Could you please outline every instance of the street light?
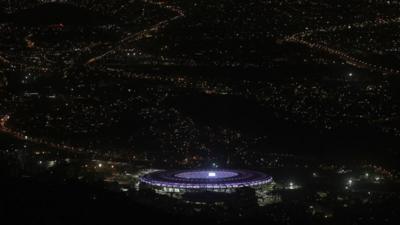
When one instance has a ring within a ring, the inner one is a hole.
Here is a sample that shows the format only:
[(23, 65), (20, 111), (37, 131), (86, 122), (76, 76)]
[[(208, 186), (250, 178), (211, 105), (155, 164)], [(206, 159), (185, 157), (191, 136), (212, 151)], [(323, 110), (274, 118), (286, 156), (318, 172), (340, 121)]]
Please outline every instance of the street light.
[(353, 180), (350, 178), (348, 181), (348, 185), (351, 186), (353, 184)]

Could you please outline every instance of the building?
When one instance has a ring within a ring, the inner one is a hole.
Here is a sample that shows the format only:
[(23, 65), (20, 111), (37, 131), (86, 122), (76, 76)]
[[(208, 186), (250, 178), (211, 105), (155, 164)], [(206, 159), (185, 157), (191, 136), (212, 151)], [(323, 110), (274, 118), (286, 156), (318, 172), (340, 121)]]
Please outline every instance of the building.
[(272, 185), (272, 177), (261, 172), (248, 170), (238, 170), (216, 169), (214, 170), (186, 170), (158, 171), (147, 174), (140, 177), (141, 185), (145, 188), (150, 188), (159, 193), (177, 193), (200, 192), (220, 192), (231, 193), (235, 192), (239, 189), (246, 188), (250, 188), (257, 189)]

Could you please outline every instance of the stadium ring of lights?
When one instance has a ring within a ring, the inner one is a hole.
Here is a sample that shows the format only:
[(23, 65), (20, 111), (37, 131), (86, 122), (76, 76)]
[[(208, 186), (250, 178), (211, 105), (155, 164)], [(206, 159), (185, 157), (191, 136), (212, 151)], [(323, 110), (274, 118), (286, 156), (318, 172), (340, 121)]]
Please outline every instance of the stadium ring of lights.
[(257, 187), (268, 184), (272, 182), (272, 177), (261, 172), (248, 170), (228, 170), (219, 169), (215, 170), (186, 170), (160, 171), (149, 173), (139, 178), (141, 182), (150, 186), (160, 188), (170, 188), (184, 190), (220, 190), (235, 189), (245, 187)]

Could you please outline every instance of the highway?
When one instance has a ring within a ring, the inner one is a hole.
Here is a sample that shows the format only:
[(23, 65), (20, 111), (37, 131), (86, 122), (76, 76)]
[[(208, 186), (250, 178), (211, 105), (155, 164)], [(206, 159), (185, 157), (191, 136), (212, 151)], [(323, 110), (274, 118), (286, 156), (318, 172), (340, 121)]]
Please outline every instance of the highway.
[(90, 150), (79, 147), (75, 147), (63, 144), (51, 142), (43, 138), (32, 137), (26, 134), (16, 130), (10, 129), (12, 128), (7, 127), (7, 123), (10, 118), (10, 115), (4, 115), (4, 116), (0, 118), (0, 132), (11, 136), (16, 139), (24, 141), (26, 141), (37, 144), (41, 144), (47, 146), (51, 148), (67, 151), (74, 152), (95, 152)]
[(289, 35), (285, 37), (281, 40), (279, 42), (295, 43), (303, 45), (311, 49), (322, 51), (335, 56), (343, 60), (348, 64), (358, 68), (363, 68), (375, 72), (380, 72), (384, 74), (400, 74), (400, 70), (389, 68), (384, 66), (371, 63), (365, 61), (352, 56), (342, 50), (336, 49), (306, 40), (306, 38), (319, 32), (333, 32), (343, 30), (350, 30), (356, 28), (361, 28), (373, 26), (378, 26), (385, 25), (393, 23), (400, 23), (400, 16), (395, 18), (387, 19), (379, 19), (372, 21), (365, 21), (361, 23), (356, 23), (345, 25), (337, 26), (333, 26), (326, 28), (312, 30), (300, 32), (295, 34)]
[[(184, 12), (180, 8), (176, 6), (167, 5), (167, 3), (163, 2), (158, 2), (150, 0), (142, 0), (146, 3), (156, 5), (163, 8), (171, 11), (177, 15), (170, 18), (159, 22), (150, 27), (138, 32), (132, 34), (122, 39), (112, 46), (108, 46), (111, 49), (97, 56), (93, 57), (86, 61), (85, 65), (90, 65), (107, 56), (115, 53), (119, 50), (121, 50), (121, 46), (126, 43), (138, 41), (144, 39), (157, 32), (166, 26), (170, 23), (181, 18), (185, 16)], [(86, 47), (86, 49), (90, 49), (90, 47)]]

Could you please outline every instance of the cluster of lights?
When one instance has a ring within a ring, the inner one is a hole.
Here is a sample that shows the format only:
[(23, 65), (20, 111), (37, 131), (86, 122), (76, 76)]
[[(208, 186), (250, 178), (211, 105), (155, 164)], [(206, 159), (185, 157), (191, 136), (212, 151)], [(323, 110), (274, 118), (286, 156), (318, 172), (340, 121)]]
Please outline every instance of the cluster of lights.
[(300, 188), (300, 186), (295, 183), (296, 182), (290, 181), (287, 186), (286, 189), (292, 190)]
[(208, 177), (216, 177), (216, 173), (214, 172), (209, 172), (208, 175)]
[(348, 185), (351, 186), (353, 184), (353, 180), (350, 178), (348, 181)]
[(215, 171), (190, 170), (186, 171), (174, 171), (170, 172), (166, 171), (159, 171), (139, 177), (141, 182), (153, 186), (171, 188), (194, 189), (224, 189), (244, 187), (252, 187), (267, 184), (272, 182), (272, 177), (271, 177), (259, 172), (243, 170), (221, 170)]

